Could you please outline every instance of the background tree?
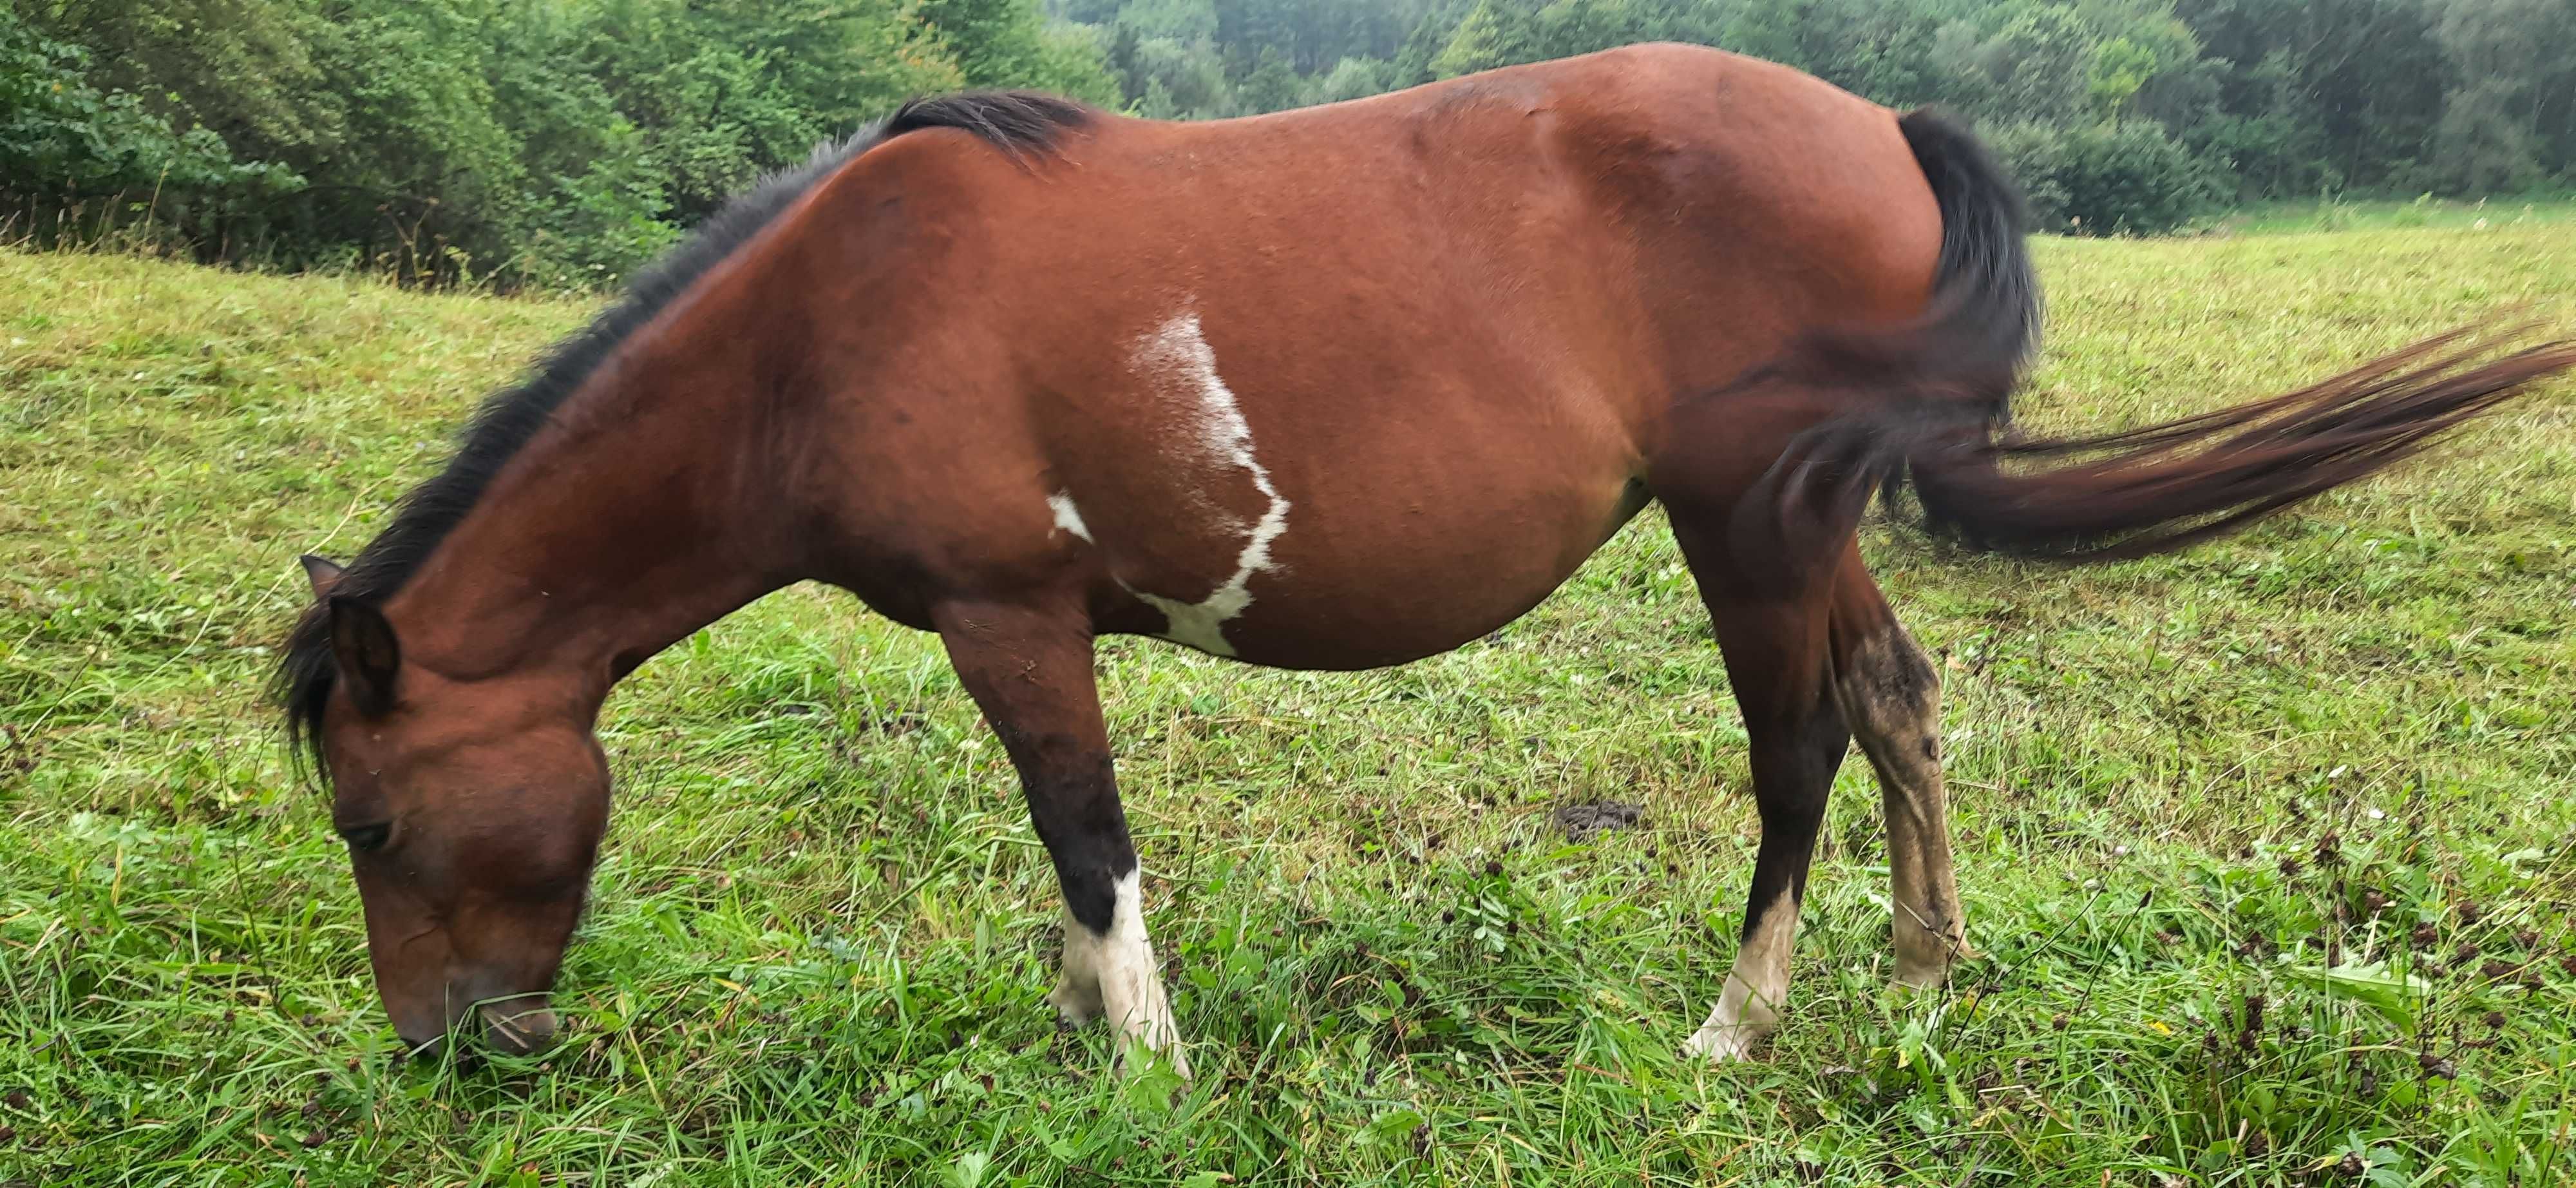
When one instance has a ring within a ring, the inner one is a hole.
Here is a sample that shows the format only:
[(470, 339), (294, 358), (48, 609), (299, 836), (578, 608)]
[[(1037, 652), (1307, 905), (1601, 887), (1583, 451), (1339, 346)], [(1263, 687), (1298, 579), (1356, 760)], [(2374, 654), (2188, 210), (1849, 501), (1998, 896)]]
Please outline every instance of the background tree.
[(1220, 118), (1349, 99), (1459, 74), (1660, 38), (1711, 44), (1792, 65), (1888, 105), (1946, 104), (1984, 128), (2023, 179), (2048, 226), (2073, 233), (2161, 232), (2223, 203), (2356, 192), (2491, 195), (2576, 184), (2576, 56), (2562, 50), (2576, 0), (0, 0), (0, 221), (41, 239), (141, 235), (208, 260), (389, 270), (413, 283), (572, 286), (614, 283), (746, 185), (916, 94), (973, 86), (1035, 86), (1149, 117)]
[(387, 270), (411, 283), (582, 286), (614, 283), (763, 173), (800, 161), (821, 141), (856, 130), (910, 95), (974, 86), (1035, 86), (1114, 105), (1122, 101), (1092, 28), (1048, 21), (1034, 0), (11, 0), (0, 12), (0, 164), (0, 210), (40, 236), (86, 237), (146, 217), (163, 241), (207, 259)]

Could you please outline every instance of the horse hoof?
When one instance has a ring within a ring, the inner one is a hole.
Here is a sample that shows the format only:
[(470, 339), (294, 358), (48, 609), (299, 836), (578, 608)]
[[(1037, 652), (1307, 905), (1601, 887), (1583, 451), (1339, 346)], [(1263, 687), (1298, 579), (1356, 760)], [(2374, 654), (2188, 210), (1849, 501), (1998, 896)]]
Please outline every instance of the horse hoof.
[(1749, 1028), (1740, 1026), (1728, 1028), (1704, 1028), (1697, 1032), (1683, 1045), (1682, 1052), (1685, 1059), (1699, 1059), (1713, 1065), (1718, 1065), (1748, 1061), (1758, 1039)]
[(1177, 1043), (1167, 1048), (1158, 1050), (1146, 1044), (1141, 1038), (1131, 1037), (1121, 1047), (1116, 1060), (1116, 1067), (1121, 1074), (1131, 1076), (1141, 1073), (1149, 1063), (1158, 1061), (1167, 1064), (1184, 1083), (1194, 1079), (1186, 1057)]

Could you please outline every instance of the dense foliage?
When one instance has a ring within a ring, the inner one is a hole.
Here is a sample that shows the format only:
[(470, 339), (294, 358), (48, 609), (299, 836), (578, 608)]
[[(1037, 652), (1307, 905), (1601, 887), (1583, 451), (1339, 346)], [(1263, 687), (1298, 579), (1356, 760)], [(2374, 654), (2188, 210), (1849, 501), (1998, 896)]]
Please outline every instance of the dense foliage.
[(2576, 155), (2576, 56), (2550, 50), (2576, 22), (2576, 0), (1224, 0), (909, 0), (10, 0), (0, 8), (0, 218), (43, 240), (139, 235), (211, 258), (388, 269), (410, 281), (576, 286), (615, 280), (760, 172), (786, 164), (912, 93), (968, 85), (1038, 85), (1158, 117), (1215, 118), (1334, 101), (1503, 65), (1661, 37), (1718, 45), (1801, 67), (1884, 103), (1941, 103), (1975, 118), (2019, 171), (2049, 227), (2078, 232), (2164, 231), (2213, 203), (2358, 191), (2480, 195), (2567, 184)]
[(1033, 85), (1114, 103), (1115, 93), (1087, 31), (1048, 24), (1033, 0), (16, 0), (0, 10), (0, 189), (9, 213), (47, 239), (139, 232), (187, 244), (201, 255), (297, 267), (348, 263), (427, 283), (484, 278), (508, 285), (577, 286), (615, 280), (762, 172), (803, 159), (821, 139), (849, 132), (910, 94), (977, 85)]
[(2481, 195), (2565, 183), (2576, 157), (2576, 56), (2550, 50), (2576, 22), (2576, 0), (1472, 0), (1050, 0), (1060, 16), (1100, 28), (1125, 97), (1147, 114), (1217, 117), (1339, 99), (1395, 86), (1656, 38), (1707, 43), (1798, 66), (1883, 103), (1938, 103), (1968, 114), (2002, 144), (2050, 226), (2075, 231), (2168, 230), (2207, 204), (2357, 191)]

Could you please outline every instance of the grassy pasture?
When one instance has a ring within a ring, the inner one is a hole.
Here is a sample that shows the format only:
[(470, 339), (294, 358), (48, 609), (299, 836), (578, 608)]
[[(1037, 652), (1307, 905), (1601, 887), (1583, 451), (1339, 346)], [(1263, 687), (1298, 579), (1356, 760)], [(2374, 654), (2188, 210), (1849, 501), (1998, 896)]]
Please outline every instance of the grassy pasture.
[(2508, 195), (2477, 199), (2445, 199), (2426, 194), (2410, 199), (2364, 198), (2327, 198), (2259, 203), (2200, 219), (2202, 230), (2220, 234), (2288, 234), (2364, 230), (2435, 229), (2473, 231), (2528, 229), (2576, 220), (2576, 199), (2564, 194), (2538, 193), (2519, 196)]
[[(1490, 641), (1408, 668), (1339, 677), (1258, 672), (1139, 640), (1105, 648), (1109, 714), (1196, 1083), (1111, 1078), (1100, 1032), (1058, 1033), (1046, 1008), (1057, 901), (1010, 772), (935, 647), (818, 588), (787, 590), (671, 649), (627, 683), (603, 722), (621, 793), (595, 903), (561, 984), (570, 1034), (550, 1055), (462, 1067), (401, 1062), (366, 975), (356, 898), (318, 796), (291, 780), (256, 690), (303, 588), (295, 553), (354, 551), (472, 403), (586, 314), (582, 304), (405, 294), (372, 282), (243, 276), (121, 257), (0, 253), (0, 1185), (1562, 1184), (2547, 1185), (2576, 1173), (2576, 395), (2563, 384), (2400, 473), (2187, 556), (2078, 572), (1948, 558), (1877, 525), (1866, 543), (1897, 607), (1943, 664), (1963, 892), (1982, 959), (1941, 995), (1888, 989), (1882, 829), (1866, 765), (1846, 763), (1810, 895), (1790, 1021), (1763, 1060), (1714, 1070), (1675, 1059), (1731, 960), (1755, 838), (1742, 740), (1705, 620), (1661, 521), (1643, 515), (1548, 604)], [(2576, 221), (2040, 247), (2054, 302), (2047, 362), (2021, 407), (2037, 427), (2113, 426), (2273, 393), (2511, 302), (2576, 322)], [(1559, 804), (1639, 801), (1643, 826), (1573, 845), (1549, 821)]]

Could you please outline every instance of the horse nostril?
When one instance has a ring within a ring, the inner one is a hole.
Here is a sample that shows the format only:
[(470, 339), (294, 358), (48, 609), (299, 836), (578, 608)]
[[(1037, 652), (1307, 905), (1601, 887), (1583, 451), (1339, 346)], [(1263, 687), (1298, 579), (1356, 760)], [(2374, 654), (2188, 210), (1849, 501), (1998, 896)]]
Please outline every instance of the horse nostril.
[(345, 842), (355, 851), (370, 852), (382, 848), (390, 837), (391, 822), (345, 827), (339, 831)]
[(551, 1009), (540, 1007), (513, 1010), (502, 1006), (486, 1005), (481, 1008), (486, 1040), (495, 1048), (513, 1055), (527, 1055), (552, 1043), (558, 1029), (557, 1017)]

